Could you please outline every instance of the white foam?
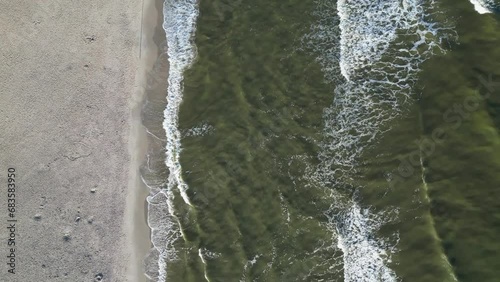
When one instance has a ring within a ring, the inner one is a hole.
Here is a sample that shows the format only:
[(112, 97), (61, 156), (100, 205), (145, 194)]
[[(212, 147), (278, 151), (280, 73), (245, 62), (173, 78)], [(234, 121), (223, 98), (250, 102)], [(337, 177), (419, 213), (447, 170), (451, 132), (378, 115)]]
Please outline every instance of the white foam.
[(204, 277), (207, 282), (210, 282), (210, 279), (208, 278), (207, 269), (206, 270), (207, 263), (204, 257), (202, 249), (198, 249), (198, 254), (200, 258), (200, 259), (204, 265)]
[[(480, 14), (494, 13), (488, 7), (493, 4), (489, 1), (481, 0), (470, 0), (470, 1), (474, 6), (475, 10)], [(488, 3), (489, 2), (491, 3)]]
[(338, 246), (344, 254), (343, 258), (344, 262), (344, 281), (388, 281), (386, 282), (398, 281), (393, 270), (386, 266), (386, 262), (390, 261), (390, 255), (392, 251), (387, 243), (376, 238), (374, 234), (387, 219), (378, 219), (367, 210), (363, 210), (354, 202), (341, 216), (336, 218), (337, 222), (339, 219), (342, 224), (336, 223), (336, 228), (338, 239)]
[(188, 197), (186, 193), (187, 185), (182, 178), (182, 169), (179, 160), (181, 149), (181, 134), (178, 128), (178, 118), (179, 108), (182, 101), (183, 91), (183, 73), (194, 61), (196, 57), (196, 48), (193, 41), (196, 28), (196, 20), (198, 16), (197, 0), (166, 0), (164, 4), (164, 19), (163, 27), (166, 33), (168, 46), (169, 66), (169, 71), (167, 95), (167, 104), (164, 114), (164, 119), (163, 126), (166, 132), (166, 164), (170, 172), (168, 183), (169, 189), (178, 188), (183, 199), (186, 204), (191, 205)]
[(166, 278), (167, 262), (172, 261), (177, 259), (177, 252), (174, 246), (178, 240), (182, 239), (182, 235), (180, 231), (178, 219), (175, 217), (172, 203), (173, 195), (172, 191), (160, 191), (156, 195), (147, 197), (148, 205), (148, 224), (151, 229), (151, 241), (154, 247), (158, 252), (158, 281), (165, 281)]
[[(336, 6), (331, 1), (319, 0), (316, 15), (321, 18), (310, 35), (305, 38), (318, 54), (317, 60), (322, 66), (326, 79), (337, 85), (332, 106), (324, 111), (325, 128), (325, 140), (320, 145), (322, 149), (319, 157), (322, 162), (313, 176), (314, 180), (330, 190), (333, 201), (332, 208), (326, 212), (331, 221), (331, 231), (338, 241), (338, 246), (343, 252), (344, 275), (345, 281), (367, 282), (378, 281), (397, 281), (397, 277), (388, 265), (397, 240), (397, 233), (392, 239), (376, 237), (379, 228), (390, 220), (386, 214), (372, 212), (359, 206), (356, 201), (350, 194), (337, 191), (336, 187), (346, 187), (351, 190), (362, 189), (351, 185), (356, 176), (359, 159), (367, 147), (376, 144), (378, 138), (388, 127), (388, 123), (401, 113), (412, 94), (412, 87), (416, 81), (419, 65), (437, 51), (441, 51), (440, 43), (448, 30), (428, 21), (427, 10), (431, 10), (433, 1), (417, 0), (338, 0)], [(335, 8), (338, 18), (334, 18)]]
[(215, 130), (213, 126), (208, 124), (204, 122), (199, 125), (191, 128), (185, 131), (183, 135), (184, 137), (197, 136), (204, 136), (213, 133), (214, 129)]
[(163, 124), (166, 134), (166, 165), (169, 170), (167, 185), (159, 190), (152, 190), (154, 194), (148, 197), (148, 223), (152, 231), (151, 240), (155, 249), (159, 252), (158, 265), (158, 281), (165, 282), (167, 275), (167, 262), (177, 259), (177, 251), (174, 246), (177, 241), (182, 239), (182, 235), (179, 220), (175, 215), (173, 201), (176, 188), (186, 204), (192, 206), (186, 192), (188, 187), (182, 178), (182, 168), (179, 161), (181, 149), (181, 134), (178, 127), (178, 116), (183, 94), (183, 74), (186, 69), (191, 66), (196, 57), (196, 48), (193, 41), (196, 28), (196, 21), (199, 14), (197, 0), (165, 0), (163, 12), (164, 18), (163, 27), (166, 33), (168, 47), (169, 69), (167, 96), (167, 105), (164, 111), (164, 120)]
[[(247, 261), (244, 267), (242, 277), (239, 281), (239, 282), (243, 282), (248, 281), (247, 275), (249, 270), (257, 261), (261, 255), (257, 255), (251, 260), (247, 260)], [(266, 271), (267, 270), (264, 270), (264, 274)]]

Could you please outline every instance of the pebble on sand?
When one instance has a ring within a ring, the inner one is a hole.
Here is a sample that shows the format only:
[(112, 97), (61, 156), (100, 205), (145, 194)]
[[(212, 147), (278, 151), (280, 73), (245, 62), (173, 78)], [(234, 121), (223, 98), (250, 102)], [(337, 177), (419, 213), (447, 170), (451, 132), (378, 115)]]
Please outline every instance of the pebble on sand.
[(71, 237), (70, 233), (65, 233), (63, 236), (64, 241), (68, 241), (72, 238)]
[(103, 278), (103, 274), (102, 273), (98, 273), (95, 277), (95, 281), (102, 281)]

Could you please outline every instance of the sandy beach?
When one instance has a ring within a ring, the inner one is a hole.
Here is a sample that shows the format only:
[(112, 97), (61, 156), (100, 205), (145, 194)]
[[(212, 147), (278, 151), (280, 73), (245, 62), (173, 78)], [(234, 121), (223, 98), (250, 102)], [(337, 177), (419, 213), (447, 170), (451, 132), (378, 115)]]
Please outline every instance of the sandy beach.
[[(146, 94), (147, 77), (158, 55), (158, 47), (153, 38), (161, 12), (161, 2), (152, 0), (138, 1), (88, 1), (70, 2), (55, 0), (34, 3), (30, 1), (1, 1), (0, 8), (1, 41), (0, 48), (3, 62), (0, 66), (0, 165), (2, 188), (0, 195), (1, 246), (0, 281), (147, 281), (143, 271), (143, 259), (150, 249), (149, 230), (146, 221), (145, 199), (148, 193), (140, 178), (139, 171), (148, 147), (146, 129), (142, 126), (141, 112)], [(11, 213), (7, 208), (11, 203), (8, 188), (9, 178), (14, 178), (15, 210)], [(14, 235), (15, 247), (6, 244)], [(8, 228), (13, 223), (15, 231), (11, 233)], [(9, 257), (15, 254), (14, 265)]]

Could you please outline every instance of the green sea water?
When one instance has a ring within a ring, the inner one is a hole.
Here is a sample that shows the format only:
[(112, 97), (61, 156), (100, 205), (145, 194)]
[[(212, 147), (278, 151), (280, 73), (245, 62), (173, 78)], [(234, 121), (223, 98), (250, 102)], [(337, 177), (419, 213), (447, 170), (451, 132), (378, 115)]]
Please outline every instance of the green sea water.
[(422, 97), (420, 101), (420, 111), (423, 118), (422, 135), (428, 135), (437, 128), (444, 128), (446, 133), (444, 140), (426, 160), (427, 172), (426, 177), (429, 187), (429, 195), (431, 199), (431, 211), (442, 246), (454, 270), (459, 281), (498, 281), (500, 274), (500, 245), (497, 238), (500, 233), (500, 203), (496, 200), (500, 195), (500, 149), (499, 123), (500, 111), (500, 26), (499, 15), (479, 15), (472, 10), (466, 1), (443, 1), (443, 5), (447, 10), (447, 15), (455, 20), (459, 41), (450, 46), (450, 50), (446, 55), (429, 60), (425, 66), (421, 76)]
[[(254, 1), (237, 3), (200, 3), (200, 15), (196, 37), (198, 56), (196, 64), (185, 73), (184, 101), (180, 113), (180, 127), (184, 130), (205, 124), (211, 125), (210, 133), (200, 136), (190, 136), (182, 140), (184, 149), (181, 159), (184, 170), (184, 178), (192, 189), (188, 191), (196, 208), (195, 224), (188, 227), (189, 240), (196, 250), (191, 257), (198, 262), (198, 249), (208, 249), (213, 255), (207, 255), (207, 272), (211, 281), (255, 281), (290, 281), (296, 279), (331, 279), (336, 277), (330, 273), (340, 271), (333, 266), (340, 255), (328, 247), (335, 244), (325, 227), (326, 219), (323, 213), (330, 204), (322, 191), (311, 185), (303, 177), (309, 165), (314, 163), (317, 149), (312, 139), (321, 137), (322, 111), (331, 101), (332, 88), (323, 81), (323, 74), (311, 55), (295, 50), (310, 23), (313, 4), (302, 1), (278, 2)], [(200, 281), (201, 271), (197, 270), (198, 276), (193, 275), (192, 281)], [(315, 256), (307, 255), (315, 252)]]
[[(179, 255), (166, 263), (167, 281), (496, 281), (500, 275), (500, 244), (496, 239), (500, 233), (499, 147), (500, 103), (500, 68), (500, 32), (498, 15), (478, 15), (469, 1), (441, 0), (430, 10), (430, 20), (447, 29), (448, 35), (421, 65), (409, 90), (395, 88), (396, 100), (376, 106), (367, 128), (376, 127), (374, 138), (361, 138), (350, 146), (325, 145), (344, 139), (328, 134), (330, 125), (342, 119), (327, 120), (330, 114), (358, 108), (355, 102), (349, 109), (332, 107), (343, 83), (338, 60), (321, 59), (329, 51), (334, 59), (340, 43), (336, 3), (307, 0), (227, 1), (200, 1), (194, 43), (197, 49), (197, 59), (184, 73), (178, 128), (182, 136), (180, 162), (191, 206), (187, 205), (179, 191), (173, 191), (173, 209), (183, 234), (174, 244)], [(352, 155), (348, 148), (355, 152), (355, 161), (343, 163), (341, 159), (325, 166), (325, 158)], [(390, 48), (413, 44), (414, 36), (402, 36)], [(344, 134), (355, 136), (365, 128), (350, 128)], [(347, 171), (345, 163), (355, 167)]]

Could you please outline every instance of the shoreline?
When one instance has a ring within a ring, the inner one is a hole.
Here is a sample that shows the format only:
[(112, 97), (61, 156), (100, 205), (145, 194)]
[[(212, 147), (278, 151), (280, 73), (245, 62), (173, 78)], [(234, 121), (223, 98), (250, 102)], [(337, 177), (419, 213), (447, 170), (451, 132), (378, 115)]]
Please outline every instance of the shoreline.
[[(144, 0), (142, 12), (140, 58), (139, 68), (136, 78), (136, 92), (132, 115), (133, 125), (131, 140), (136, 139), (135, 144), (131, 144), (130, 152), (133, 156), (134, 161), (131, 165), (131, 174), (130, 185), (134, 187), (128, 201), (130, 207), (129, 212), (134, 214), (129, 217), (133, 224), (129, 227), (132, 232), (132, 244), (134, 244), (134, 261), (129, 272), (130, 280), (139, 282), (152, 281), (146, 274), (151, 266), (147, 259), (154, 251), (153, 245), (151, 241), (151, 231), (148, 221), (148, 206), (147, 197), (150, 192), (144, 170), (151, 170), (151, 159), (156, 158), (162, 165), (165, 159), (163, 149), (164, 145), (158, 143), (156, 139), (166, 135), (162, 132), (163, 110), (166, 105), (162, 100), (166, 101), (168, 70), (168, 62), (166, 63), (167, 71), (165, 73), (165, 57), (161, 55), (165, 52), (163, 44), (166, 40), (165, 33), (163, 29), (163, 0)], [(151, 100), (156, 100), (151, 104), (155, 109), (148, 114), (148, 108)], [(161, 181), (162, 174), (157, 175), (153, 173), (151, 176)]]

